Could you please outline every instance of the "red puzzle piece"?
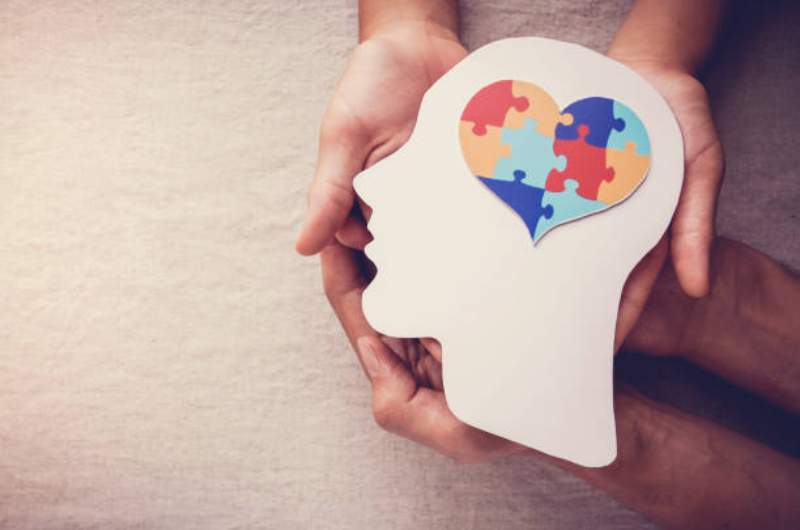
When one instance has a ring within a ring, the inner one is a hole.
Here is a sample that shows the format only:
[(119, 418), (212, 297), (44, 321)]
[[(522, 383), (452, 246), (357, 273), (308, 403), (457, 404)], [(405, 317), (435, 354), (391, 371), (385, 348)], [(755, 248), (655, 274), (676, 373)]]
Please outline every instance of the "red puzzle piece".
[(481, 136), (487, 133), (486, 126), (490, 124), (501, 128), (504, 124), (506, 114), (509, 108), (513, 107), (518, 111), (527, 110), (529, 103), (526, 97), (514, 97), (512, 90), (513, 80), (503, 80), (491, 84), (483, 88), (474, 95), (462, 113), (461, 120), (474, 123), (472, 133)]
[(547, 177), (546, 186), (547, 191), (556, 192), (561, 192), (565, 190), (564, 181), (568, 179), (576, 180), (579, 184), (577, 194), (588, 200), (597, 200), (599, 188), (603, 181), (610, 182), (614, 179), (614, 169), (606, 166), (606, 149), (588, 144), (585, 140), (590, 129), (585, 125), (581, 125), (578, 130), (579, 138), (575, 140), (555, 140), (553, 150), (558, 155), (565, 155), (567, 162), (565, 170), (561, 172), (555, 169), (551, 170)]

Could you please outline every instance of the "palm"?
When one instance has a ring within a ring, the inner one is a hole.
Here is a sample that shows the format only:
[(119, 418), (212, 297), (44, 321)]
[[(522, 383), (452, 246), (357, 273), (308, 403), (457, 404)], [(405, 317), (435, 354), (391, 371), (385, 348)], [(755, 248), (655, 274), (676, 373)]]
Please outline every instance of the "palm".
[(441, 359), (441, 349), (437, 343), (431, 339), (396, 339), (384, 337), (383, 341), (403, 363), (419, 388), (429, 388), (439, 392), (443, 391)]
[(713, 122), (707, 93), (703, 85), (694, 76), (677, 70), (639, 67), (638, 71), (651, 83), (656, 87), (669, 104), (678, 121), (684, 137), (687, 178), (692, 178), (693, 174), (699, 171), (721, 171), (723, 162), (721, 145)]
[[(657, 88), (669, 104), (680, 126), (684, 140), (686, 166), (685, 175), (687, 183), (699, 180), (712, 180), (708, 177), (720, 177), (724, 166), (722, 147), (713, 122), (708, 96), (704, 86), (693, 76), (681, 71), (666, 69), (641, 67), (637, 70)], [(692, 220), (680, 219), (680, 209), (674, 230), (680, 230)], [(679, 208), (686, 206), (682, 204)]]
[[(399, 148), (409, 137), (413, 129), (422, 97), (434, 82), (468, 53), (458, 41), (443, 37), (414, 34), (402, 29), (390, 34), (365, 41), (356, 48), (332, 100), (323, 125), (356, 137), (369, 145), (369, 155), (363, 165), (369, 166)], [(391, 339), (384, 336), (384, 342), (406, 367), (418, 388), (428, 388), (438, 392), (443, 391), (440, 350), (437, 343), (415, 339)]]
[(356, 48), (332, 100), (323, 126), (354, 137), (369, 146), (369, 155), (364, 165), (369, 165), (400, 147), (408, 138), (413, 128), (421, 99), (431, 84), (467, 54), (459, 42), (444, 37), (411, 35), (404, 30), (399, 30), (394, 33), (365, 41)]
[[(703, 204), (712, 203), (716, 195), (723, 170), (723, 159), (722, 148), (712, 118), (707, 94), (702, 84), (693, 76), (685, 72), (648, 63), (629, 62), (625, 62), (655, 87), (669, 104), (677, 120), (683, 135), (685, 155), (685, 182), (680, 201), (670, 231), (672, 242), (671, 249), (674, 265), (677, 270), (687, 270), (692, 268), (697, 259), (696, 252), (692, 249), (702, 248), (702, 240), (709, 236), (705, 229)], [(654, 282), (666, 258), (667, 243), (665, 238), (634, 270), (624, 288), (617, 325), (617, 348), (636, 324), (648, 298)]]
[(317, 174), (309, 192), (308, 214), (295, 246), (301, 254), (314, 254), (329, 244), (334, 236), (341, 242), (353, 248), (362, 248), (370, 238), (357, 213), (351, 213), (355, 199), (351, 181), (358, 172), (399, 148), (410, 136), (423, 95), (436, 80), (467, 54), (455, 37), (411, 27), (401, 27), (364, 41), (355, 49), (322, 122)]
[[(647, 63), (641, 64), (627, 62), (630, 66), (651, 83), (662, 95), (671, 107), (683, 134), (685, 155), (685, 179), (684, 190), (671, 229), (671, 236), (697, 240), (704, 237), (699, 228), (704, 224), (699, 214), (703, 210), (697, 204), (716, 196), (724, 165), (723, 152), (713, 121), (707, 93), (702, 84), (693, 76), (684, 72)], [(638, 289), (637, 302), (626, 308), (625, 295), (620, 310), (618, 343), (625, 339), (636, 323), (635, 335), (630, 337), (629, 344), (639, 351), (646, 351), (651, 354), (665, 354), (680, 348), (680, 334), (672, 338), (675, 342), (665, 342), (663, 329), (681, 329), (683, 314), (675, 307), (681, 307), (678, 301), (685, 299), (675, 270), (661, 282), (658, 302), (662, 305), (652, 308), (639, 320), (653, 283), (642, 280), (642, 276), (651, 277), (643, 269), (658, 273), (666, 255), (666, 244), (662, 243), (661, 258), (656, 257), (649, 259), (650, 265), (642, 263), (632, 275), (625, 290)], [(673, 243), (672, 248), (674, 268), (679, 268), (682, 261), (685, 267), (692, 258)], [(685, 191), (693, 185), (696, 189), (692, 193)]]
[(715, 206), (724, 171), (723, 149), (714, 124), (707, 92), (700, 81), (686, 71), (646, 62), (628, 62), (627, 64), (639, 73), (657, 89), (669, 104), (678, 122), (683, 136), (685, 156), (684, 183), (679, 202), (670, 230), (672, 261), (683, 289), (692, 296), (703, 296), (708, 284), (708, 253), (714, 233)]

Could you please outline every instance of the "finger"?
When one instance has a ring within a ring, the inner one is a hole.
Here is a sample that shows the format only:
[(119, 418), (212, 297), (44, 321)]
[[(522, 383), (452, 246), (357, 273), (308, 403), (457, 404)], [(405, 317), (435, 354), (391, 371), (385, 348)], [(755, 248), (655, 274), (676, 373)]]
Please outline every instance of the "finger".
[(320, 256), (324, 290), (351, 344), (356, 348), (358, 339), (365, 336), (372, 336), (377, 337), (377, 333), (371, 328), (362, 311), (361, 297), (366, 281), (362, 273), (358, 253), (342, 246), (337, 241), (323, 248)]
[(516, 453), (527, 449), (522, 446), (471, 427), (458, 420), (447, 407), (443, 393), (426, 388), (418, 387), (406, 366), (378, 338), (364, 338), (359, 341), (359, 351), (365, 365), (370, 372), (373, 389), (373, 412), (377, 423), (387, 430), (432, 448), (461, 462), (475, 462)]
[(442, 373), (442, 365), (436, 358), (431, 355), (426, 355), (420, 360), (418, 370), (424, 374), (427, 386), (434, 390), (443, 391), (444, 387)]
[(305, 256), (319, 252), (333, 237), (336, 232), (344, 223), (353, 205), (354, 194), (352, 184), (353, 177), (362, 169), (371, 147), (365, 134), (353, 126), (338, 125), (343, 121), (335, 121), (333, 117), (326, 117), (320, 137), (318, 164), (315, 179), (309, 191), (307, 215), (296, 242), (296, 250)]
[(345, 248), (336, 242), (325, 247), (321, 255), (323, 278), (326, 293), (373, 386), (373, 405), (376, 422), (388, 430), (434, 449), (460, 461), (473, 462), (523, 451), (524, 447), (468, 426), (457, 419), (447, 407), (443, 393), (425, 388), (419, 388), (405, 365), (381, 340), (365, 319), (361, 306), (361, 296), (365, 281), (361, 274), (356, 252)]
[(381, 336), (383, 343), (391, 350), (394, 355), (400, 359), (412, 374), (418, 385), (438, 390), (443, 390), (442, 373), (442, 367), (440, 361), (435, 358), (425, 346), (422, 340), (410, 340)]
[(346, 247), (358, 250), (361, 250), (373, 239), (365, 224), (365, 222), (358, 211), (355, 208), (350, 214), (341, 228), (336, 233), (336, 240)]
[(666, 234), (656, 245), (637, 265), (630, 274), (622, 291), (616, 328), (614, 351), (618, 350), (624, 340), (631, 331), (642, 313), (658, 276), (665, 262), (668, 247)]
[(421, 338), (420, 341), (429, 353), (440, 363), (442, 362), (442, 350), (441, 345), (436, 339), (430, 338)]
[(365, 225), (367, 221), (368, 222), (372, 214), (372, 208), (368, 205), (359, 197), (357, 197), (357, 202), (359, 206), (359, 209), (361, 213), (362, 219), (364, 219)]
[(710, 287), (709, 272), (709, 260), (711, 248), (715, 234), (714, 226), (717, 200), (723, 174), (722, 149), (720, 143), (715, 143), (704, 150), (687, 165), (684, 185), (671, 229), (671, 247), (672, 261), (681, 286), (688, 296), (703, 297), (707, 295)]

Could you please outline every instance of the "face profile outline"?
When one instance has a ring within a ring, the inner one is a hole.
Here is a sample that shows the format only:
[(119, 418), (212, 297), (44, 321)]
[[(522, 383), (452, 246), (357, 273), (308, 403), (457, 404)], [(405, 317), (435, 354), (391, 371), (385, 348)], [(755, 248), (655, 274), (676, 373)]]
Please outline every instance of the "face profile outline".
[[(676, 205), (682, 181), (683, 156), (681, 135), (670, 109), (653, 88), (627, 68), (599, 54), (576, 45), (536, 37), (498, 41), (476, 51), (440, 79), (425, 95), (412, 137), (400, 150), (355, 177), (356, 192), (374, 210), (368, 226), (375, 239), (366, 249), (367, 256), (377, 265), (377, 275), (362, 297), (365, 315), (374, 329), (393, 337), (435, 337), (442, 343), (444, 391), (451, 411), (466, 423), (546, 453), (587, 466), (605, 466), (616, 457), (612, 372), (614, 329), (620, 293), (630, 271), (664, 233)], [(476, 91), (499, 79), (526, 80), (543, 88), (561, 105), (593, 96), (604, 96), (631, 105), (651, 132), (652, 159), (649, 174), (635, 193), (612, 208), (557, 227), (534, 246), (524, 222), (475, 177), (462, 153), (457, 124), (464, 108)]]

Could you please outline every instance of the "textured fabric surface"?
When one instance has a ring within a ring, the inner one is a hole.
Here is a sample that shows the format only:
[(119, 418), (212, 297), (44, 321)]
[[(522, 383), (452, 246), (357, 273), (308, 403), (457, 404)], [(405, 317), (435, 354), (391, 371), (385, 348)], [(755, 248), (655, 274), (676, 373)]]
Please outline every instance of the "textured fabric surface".
[[(380, 431), (371, 420), (367, 384), (321, 292), (317, 261), (297, 257), (292, 250), (314, 164), (319, 118), (356, 36), (355, 2), (233, 0), (228, 2), (6, 1), (0, 3), (0, 397), (0, 527), (24, 530), (73, 528), (490, 529), (649, 528), (651, 524), (583, 483), (533, 459), (511, 459), (480, 466), (459, 466), (425, 449)], [(739, 9), (725, 38), (727, 47), (710, 70), (710, 86), (728, 156), (729, 173), (720, 208), (720, 230), (800, 267), (796, 126), (800, 118), (792, 100), (800, 83), (799, 13), (790, 3), (764, 3)], [(506, 36), (534, 34), (572, 40), (603, 51), (629, 5), (627, 1), (517, 1), (464, 2), (464, 36), (470, 48)]]

